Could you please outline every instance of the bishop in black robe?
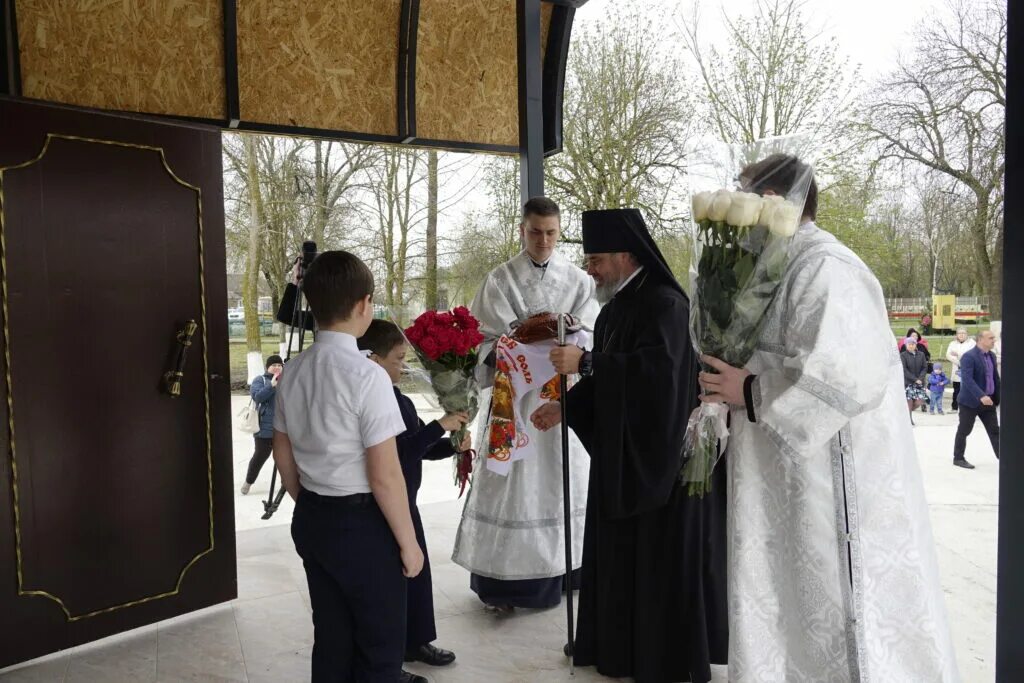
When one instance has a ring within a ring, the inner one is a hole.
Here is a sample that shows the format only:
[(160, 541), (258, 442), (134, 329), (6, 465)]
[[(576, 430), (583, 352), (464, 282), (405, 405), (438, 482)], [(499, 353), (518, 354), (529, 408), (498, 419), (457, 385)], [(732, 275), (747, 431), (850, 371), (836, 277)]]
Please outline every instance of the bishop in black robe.
[[(563, 372), (581, 372), (583, 378), (567, 393), (567, 420), (591, 456), (575, 654), (577, 666), (595, 665), (601, 674), (616, 677), (632, 676), (638, 683), (711, 680), (710, 663), (725, 663), (728, 647), (724, 467), (719, 463), (710, 492), (702, 498), (690, 497), (679, 477), (687, 417), (697, 404), (697, 361), (688, 337), (689, 302), (648, 231), (638, 210), (618, 209), (583, 213), (583, 242), (591, 275), (598, 275), (598, 287), (619, 286), (598, 316), (592, 353), (572, 349), (553, 359)], [(600, 282), (600, 260), (624, 252), (631, 254), (633, 271), (621, 282)], [(557, 410), (540, 408), (533, 416), (538, 428), (551, 428), (558, 420)]]

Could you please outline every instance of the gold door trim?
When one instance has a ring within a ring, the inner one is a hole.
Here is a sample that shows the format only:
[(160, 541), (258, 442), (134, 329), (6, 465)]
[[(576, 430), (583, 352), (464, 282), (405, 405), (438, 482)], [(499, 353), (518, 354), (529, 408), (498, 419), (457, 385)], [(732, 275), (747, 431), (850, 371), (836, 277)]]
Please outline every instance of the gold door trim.
[[(207, 347), (207, 326), (206, 289), (204, 263), (205, 259), (201, 188), (187, 183), (175, 174), (168, 163), (163, 148), (159, 147), (69, 135), (49, 133), (40, 152), (35, 158), (20, 164), (0, 168), (0, 283), (0, 299), (2, 304), (9, 435), (15, 529), (18, 595), (42, 597), (54, 602), (62, 609), (69, 623), (177, 595), (187, 572), (203, 557), (214, 550), (213, 483), (212, 474), (212, 448), (209, 375)], [(77, 615), (72, 614), (61, 598), (46, 590), (30, 590), (25, 588), (23, 575), (20, 518), (20, 503), (18, 483), (9, 327), (6, 231), (4, 195), (4, 172), (24, 168), (38, 163), (46, 155), (52, 140), (68, 140), (152, 151), (159, 154), (164, 170), (177, 183), (196, 193), (199, 258), (200, 300), (202, 339), (202, 368), (204, 387), (206, 452), (207, 458), (209, 533), (209, 546), (194, 556), (181, 571), (173, 590)]]

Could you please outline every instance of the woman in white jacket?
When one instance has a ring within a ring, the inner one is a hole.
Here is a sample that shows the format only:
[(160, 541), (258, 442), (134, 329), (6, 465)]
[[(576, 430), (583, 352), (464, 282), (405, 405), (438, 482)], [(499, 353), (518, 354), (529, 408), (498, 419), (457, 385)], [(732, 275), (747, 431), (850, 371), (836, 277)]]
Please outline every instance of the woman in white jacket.
[(969, 337), (966, 329), (961, 327), (957, 331), (955, 340), (951, 342), (948, 348), (946, 358), (951, 362), (951, 375), (953, 382), (953, 394), (951, 408), (953, 412), (958, 412), (958, 397), (961, 386), (960, 363), (964, 354), (973, 348), (976, 344), (973, 338)]

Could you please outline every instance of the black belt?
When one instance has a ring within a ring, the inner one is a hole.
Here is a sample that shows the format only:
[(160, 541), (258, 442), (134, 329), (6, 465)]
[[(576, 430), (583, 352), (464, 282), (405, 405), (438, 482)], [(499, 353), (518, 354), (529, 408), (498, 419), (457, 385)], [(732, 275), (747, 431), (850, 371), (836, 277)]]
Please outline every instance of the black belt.
[(374, 498), (372, 493), (360, 493), (343, 496), (329, 496), (316, 493), (303, 488), (300, 493), (300, 498), (305, 498), (309, 501), (317, 505), (321, 505), (331, 507), (353, 507), (366, 505), (374, 502)]

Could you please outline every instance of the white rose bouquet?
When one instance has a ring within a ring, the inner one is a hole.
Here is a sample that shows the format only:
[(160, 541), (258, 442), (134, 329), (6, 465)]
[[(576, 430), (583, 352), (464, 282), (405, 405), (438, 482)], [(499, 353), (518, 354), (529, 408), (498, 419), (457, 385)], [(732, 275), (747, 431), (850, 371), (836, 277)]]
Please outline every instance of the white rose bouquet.
[[(810, 178), (794, 177), (794, 169), (810, 168), (794, 162), (795, 155), (774, 154), (745, 166), (739, 173), (741, 189), (697, 192), (692, 197), (692, 220), (696, 237), (691, 267), (691, 305), (690, 338), (697, 352), (715, 357), (735, 367), (744, 367), (753, 354), (787, 264), (790, 243), (799, 226)], [(690, 495), (702, 496), (709, 490), (713, 468), (728, 442), (728, 407), (720, 404), (702, 404), (689, 418), (684, 449), (683, 480), (687, 482)], [(703, 366), (705, 372), (715, 372), (711, 367)], [(750, 153), (739, 158), (751, 159)]]

